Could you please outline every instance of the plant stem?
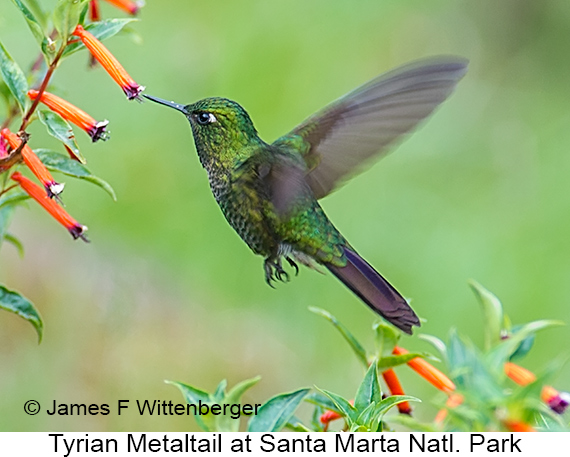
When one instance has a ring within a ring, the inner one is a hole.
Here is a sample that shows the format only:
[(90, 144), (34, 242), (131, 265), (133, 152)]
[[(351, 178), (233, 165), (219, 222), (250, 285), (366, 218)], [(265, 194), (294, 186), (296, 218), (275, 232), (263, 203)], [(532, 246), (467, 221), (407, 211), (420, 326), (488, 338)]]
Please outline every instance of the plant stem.
[(67, 43), (64, 43), (59, 50), (51, 64), (49, 66), (47, 70), (43, 80), (38, 90), (38, 94), (31, 106), (26, 113), (22, 121), (19, 131), (19, 133), (24, 132), (30, 121), (31, 117), (36, 109), (40, 101), (41, 97), (45, 91), (62, 55)]

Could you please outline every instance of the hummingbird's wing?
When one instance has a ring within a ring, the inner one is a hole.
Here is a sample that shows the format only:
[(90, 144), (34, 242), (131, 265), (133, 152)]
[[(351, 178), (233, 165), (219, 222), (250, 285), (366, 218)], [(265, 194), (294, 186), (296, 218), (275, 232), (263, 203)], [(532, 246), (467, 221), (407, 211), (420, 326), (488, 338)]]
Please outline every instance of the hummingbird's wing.
[(308, 171), (305, 178), (317, 199), (326, 196), (346, 177), (357, 172), (362, 163), (371, 157), (385, 154), (389, 145), (412, 129), (449, 96), (457, 83), (466, 74), (467, 60), (456, 57), (441, 57), (416, 62), (399, 68), (380, 76), (334, 102), (309, 118), (287, 135), (277, 140), (275, 144), (290, 143), (301, 137), (306, 148), (304, 156)]

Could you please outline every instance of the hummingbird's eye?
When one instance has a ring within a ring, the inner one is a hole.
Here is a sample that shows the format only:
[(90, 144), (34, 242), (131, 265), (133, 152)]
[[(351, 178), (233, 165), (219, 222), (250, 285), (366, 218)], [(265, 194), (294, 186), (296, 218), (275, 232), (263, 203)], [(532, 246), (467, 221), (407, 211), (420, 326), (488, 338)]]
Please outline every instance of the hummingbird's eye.
[(203, 125), (211, 124), (212, 123), (217, 122), (217, 120), (215, 116), (211, 113), (206, 112), (202, 112), (198, 114), (197, 113), (196, 119), (198, 123), (198, 124)]

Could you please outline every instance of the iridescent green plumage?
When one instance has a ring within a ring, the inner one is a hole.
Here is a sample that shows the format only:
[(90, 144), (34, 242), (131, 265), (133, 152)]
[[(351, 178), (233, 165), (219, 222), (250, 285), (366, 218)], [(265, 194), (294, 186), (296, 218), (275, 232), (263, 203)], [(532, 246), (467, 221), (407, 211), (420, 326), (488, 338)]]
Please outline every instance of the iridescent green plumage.
[(297, 271), (297, 262), (312, 267), (324, 265), (369, 306), (399, 328), (410, 334), (413, 325), (419, 325), (419, 320), (402, 296), (364, 260), (356, 252), (328, 219), (318, 202), (349, 175), (355, 173), (366, 159), (387, 152), (387, 146), (409, 131), (432, 112), (451, 92), (466, 70), (466, 61), (456, 58), (445, 58), (412, 64), (381, 76), (338, 100), (311, 117), (288, 134), (269, 144), (260, 139), (247, 112), (238, 103), (222, 98), (208, 98), (186, 106), (147, 96), (151, 100), (172, 107), (184, 113), (190, 122), (199, 158), (208, 173), (211, 189), (228, 222), (255, 253), (265, 257), (266, 282), (289, 279), (281, 264), (285, 258)]

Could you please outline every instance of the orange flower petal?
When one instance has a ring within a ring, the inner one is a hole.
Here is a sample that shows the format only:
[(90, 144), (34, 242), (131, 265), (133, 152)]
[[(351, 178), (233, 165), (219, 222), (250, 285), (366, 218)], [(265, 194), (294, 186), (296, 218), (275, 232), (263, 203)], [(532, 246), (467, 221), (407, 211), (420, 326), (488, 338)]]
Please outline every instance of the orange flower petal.
[[(324, 423), (324, 431), (327, 431), (329, 426), (330, 422), (341, 418), (342, 416), (338, 413), (334, 411), (329, 411), (324, 412), (320, 417), (319, 420), (323, 425)], [(354, 400), (350, 400), (349, 403), (354, 406)]]
[(536, 376), (530, 371), (518, 365), (511, 362), (506, 362), (504, 365), (504, 370), (507, 376), (511, 379), (516, 383), (522, 386), (528, 385), (536, 380)]
[(11, 179), (17, 182), (28, 195), (34, 199), (60, 223), (70, 232), (74, 239), (81, 238), (85, 241), (88, 241), (84, 233), (88, 228), (80, 224), (74, 219), (60, 206), (53, 200), (47, 197), (45, 193), (40, 187), (18, 172), (14, 172), (11, 177)]
[(503, 420), (503, 424), (509, 431), (516, 432), (536, 432), (536, 431), (533, 427), (526, 423), (521, 421), (515, 420), (505, 420), (504, 422)]
[(106, 0), (107, 2), (124, 11), (132, 15), (136, 15), (142, 6), (145, 6), (143, 1), (119, 0)]
[[(383, 378), (390, 391), (391, 395), (405, 395), (404, 391), (398, 378), (394, 370), (392, 369), (388, 369), (382, 373)], [(406, 414), (411, 415), (412, 409), (409, 402), (404, 402), (397, 404), (398, 409), (401, 414)]]
[(74, 30), (73, 35), (78, 36), (90, 52), (109, 74), (121, 87), (129, 100), (136, 99), (140, 99), (139, 95), (145, 88), (136, 83), (130, 76), (118, 61), (102, 43), (89, 32), (84, 29), (81, 25), (77, 25), (76, 29)]
[[(453, 392), (456, 388), (453, 382), (443, 373), (428, 362), (423, 359), (418, 357), (411, 360), (406, 364), (409, 366), (427, 381), (439, 389), (447, 393)], [(393, 349), (393, 354), (400, 355), (410, 352), (397, 346)]]
[[(108, 124), (108, 120), (98, 122), (85, 112), (63, 99), (55, 95), (45, 91), (40, 97), (40, 101), (53, 111), (65, 119), (73, 123), (88, 133), (94, 142), (100, 139), (104, 140), (108, 139), (108, 133), (105, 129)], [(28, 90), (28, 96), (34, 101), (38, 96), (39, 92), (36, 90)]]
[[(64, 184), (57, 183), (53, 178), (51, 174), (30, 147), (26, 143), (21, 150), (21, 154), (25, 164), (42, 183), (47, 191), (47, 195), (51, 198), (60, 194), (64, 188)], [(13, 151), (20, 146), (22, 141), (19, 137), (8, 129), (4, 128), (0, 133), (7, 141)]]
[[(455, 393), (451, 393), (448, 398), (446, 402), (446, 407), (450, 409), (450, 408), (454, 408), (458, 406), (463, 402), (464, 398), (461, 394)], [(446, 417), (448, 412), (446, 408), (439, 410), (434, 420), (434, 422), (438, 424), (442, 422)]]

